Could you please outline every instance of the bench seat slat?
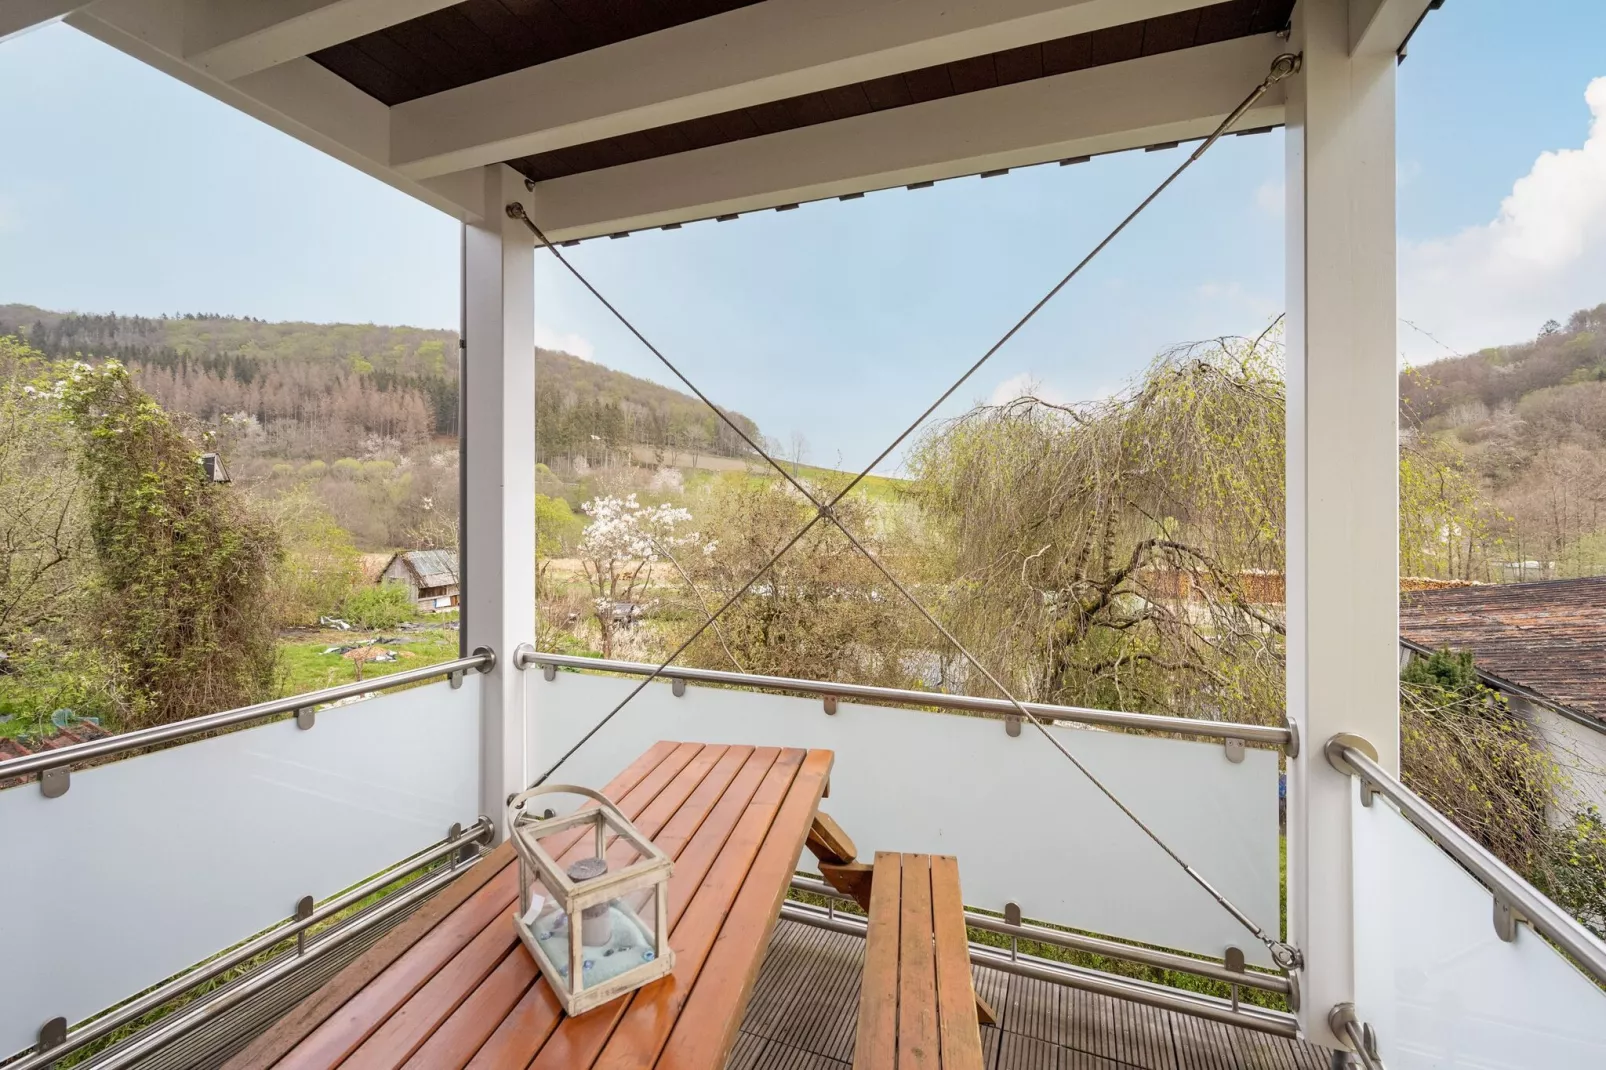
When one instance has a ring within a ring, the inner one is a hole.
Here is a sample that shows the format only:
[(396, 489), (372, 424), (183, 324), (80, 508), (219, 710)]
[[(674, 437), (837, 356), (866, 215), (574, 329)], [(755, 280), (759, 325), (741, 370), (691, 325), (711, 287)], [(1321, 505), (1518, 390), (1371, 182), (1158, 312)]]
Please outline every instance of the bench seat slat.
[(853, 1067), (857, 1070), (894, 1070), (897, 1058), (899, 936), (901, 901), (901, 857), (898, 853), (878, 852), (875, 859), (874, 877), (870, 894), (869, 931), (877, 936), (868, 942), (862, 981)]
[(976, 1000), (973, 986), (957, 861), (953, 856), (931, 856), (931, 878), (939, 1026), (944, 1070), (980, 1070), (983, 1064)]

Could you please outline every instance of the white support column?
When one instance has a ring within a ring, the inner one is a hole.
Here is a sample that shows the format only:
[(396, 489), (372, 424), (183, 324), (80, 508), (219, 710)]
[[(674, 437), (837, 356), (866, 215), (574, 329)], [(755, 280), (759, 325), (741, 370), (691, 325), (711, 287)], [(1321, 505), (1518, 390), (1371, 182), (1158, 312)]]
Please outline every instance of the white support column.
[(1288, 707), (1302, 739), (1299, 756), (1292, 764), (1288, 816), (1289, 937), (1305, 953), (1300, 1018), (1312, 1040), (1334, 1045), (1325, 1020), (1332, 1005), (1353, 999), (1354, 970), (1351, 878), (1350, 779), (1328, 766), (1322, 747), (1335, 733), (1356, 733), (1373, 743), (1386, 770), (1398, 770), (1398, 504), (1395, 223), (1395, 58), (1389, 50), (1352, 56), (1348, 0), (1301, 0), (1294, 14), (1293, 47), (1303, 52), (1303, 72), (1289, 83), (1287, 118), (1288, 391), (1287, 512)]
[(516, 199), (529, 206), (522, 178), (502, 164), (484, 167), (486, 222), (464, 227), (465, 446), (464, 555), (464, 634), (468, 651), (485, 645), (496, 651), (497, 666), (484, 680), (481, 720), (480, 812), (494, 819), (501, 839), (507, 796), (527, 786), (523, 675), (513, 662), (516, 646), (533, 641), (535, 631), (534, 430), (534, 247), (527, 229), (499, 208)]

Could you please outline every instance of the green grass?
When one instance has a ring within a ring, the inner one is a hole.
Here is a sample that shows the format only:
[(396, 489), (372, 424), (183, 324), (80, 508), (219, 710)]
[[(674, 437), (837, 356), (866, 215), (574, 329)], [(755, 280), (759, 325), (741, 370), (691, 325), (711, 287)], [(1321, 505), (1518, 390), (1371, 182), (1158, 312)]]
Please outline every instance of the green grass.
[(362, 664), (362, 680), (371, 680), (397, 672), (450, 660), (458, 656), (458, 631), (442, 627), (418, 631), (344, 632), (331, 630), (297, 634), (282, 639), (279, 647), (278, 696), (290, 696), (353, 682), (358, 679), (354, 661), (338, 654), (325, 654), (327, 648), (380, 636), (401, 638), (408, 641), (395, 644), (379, 644), (385, 649), (398, 651), (402, 656), (393, 662)]

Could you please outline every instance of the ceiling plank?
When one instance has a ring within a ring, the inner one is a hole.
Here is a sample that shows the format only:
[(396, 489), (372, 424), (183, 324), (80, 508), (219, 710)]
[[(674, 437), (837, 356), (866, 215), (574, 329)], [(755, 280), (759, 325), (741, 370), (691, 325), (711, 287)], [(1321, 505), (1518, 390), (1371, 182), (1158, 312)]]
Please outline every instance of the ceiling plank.
[(399, 104), (392, 112), (392, 165), (403, 174), (421, 178), (621, 135), (1094, 30), (1198, 7), (1199, 0), (953, 0), (940, 6), (919, 0), (769, 0), (761, 3)]
[[(1205, 136), (1262, 79), (1284, 43), (1269, 33), (1020, 83), (540, 182), (534, 188), (534, 216), (554, 241), (571, 240), (863, 192)], [(1239, 130), (1278, 125), (1284, 120), (1281, 84), (1240, 120)]]
[(0, 0), (0, 41), (61, 17), (86, 5), (86, 0)]
[(185, 61), (228, 82), (452, 5), (458, 0), (186, 0), (183, 37)]

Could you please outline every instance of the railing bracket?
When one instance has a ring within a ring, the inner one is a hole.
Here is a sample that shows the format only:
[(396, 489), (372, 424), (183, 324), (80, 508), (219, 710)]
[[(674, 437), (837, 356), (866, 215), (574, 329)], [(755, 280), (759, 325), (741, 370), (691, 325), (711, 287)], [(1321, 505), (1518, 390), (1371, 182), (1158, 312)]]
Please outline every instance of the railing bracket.
[(682, 678), (676, 678), (672, 680), (672, 694), (678, 698), (684, 696), (686, 691), (686, 681)]
[(56, 798), (66, 794), (70, 786), (70, 768), (63, 766), (47, 769), (41, 772), (39, 782), (42, 795), (46, 798)]
[(1339, 733), (1329, 739), (1324, 749), (1328, 763), (1337, 771), (1346, 775), (1360, 778), (1361, 774), (1346, 760), (1343, 753), (1346, 748), (1352, 748), (1368, 756), (1374, 763), (1378, 761), (1377, 749), (1366, 738), (1350, 733)]
[(1018, 715), (1012, 714), (1008, 714), (1004, 717), (1006, 734), (1011, 737), (1018, 737), (1021, 732), (1021, 719)]
[(448, 674), (448, 679), (451, 689), (455, 690), (461, 688), (463, 682), (464, 674), (462, 671), (456, 671)]
[(298, 729), (305, 730), (309, 730), (313, 728), (316, 720), (316, 710), (310, 706), (296, 711), (295, 720)]
[(546, 681), (550, 682), (555, 680), (557, 671), (556, 666), (550, 663), (547, 663), (542, 666), (543, 676)]
[(478, 672), (485, 674), (492, 672), (496, 667), (498, 660), (494, 650), (488, 646), (481, 646), (476, 648), (471, 652), (472, 656), (484, 659), (478, 667)]
[(836, 696), (832, 695), (823, 696), (823, 706), (825, 714), (834, 716), (837, 712), (838, 704)]
[(1516, 941), (1520, 923), (1525, 920), (1510, 903), (1496, 895), (1493, 899), (1493, 922), (1496, 933), (1502, 941), (1510, 943)]
[(1285, 728), (1289, 734), (1288, 740), (1284, 745), (1284, 753), (1287, 758), (1293, 759), (1299, 757), (1301, 739), (1298, 723), (1290, 719), (1285, 722)]
[[(312, 916), (315, 904), (313, 897), (309, 894), (302, 897), (295, 904), (294, 917), (296, 921), (305, 921)], [(297, 955), (305, 954), (305, 945), (306, 929), (303, 928), (296, 933)]]
[(1245, 749), (1244, 741), (1239, 739), (1226, 739), (1223, 744), (1226, 757), (1229, 762), (1236, 764), (1240, 764), (1244, 761)]
[(66, 1042), (67, 1024), (65, 1017), (58, 1016), (47, 1021), (41, 1026), (38, 1032), (38, 1050), (43, 1051), (60, 1046)]

